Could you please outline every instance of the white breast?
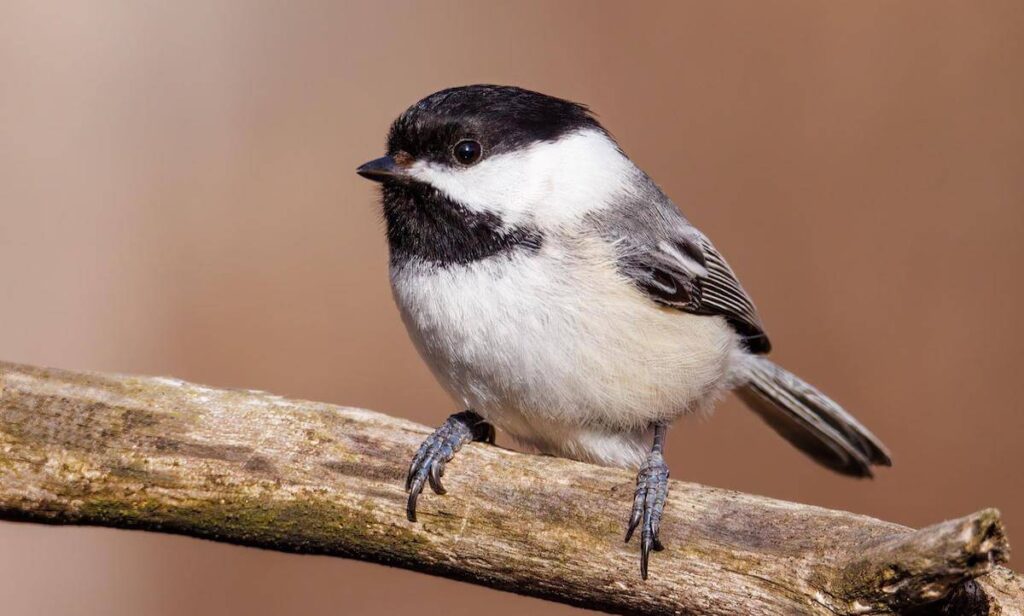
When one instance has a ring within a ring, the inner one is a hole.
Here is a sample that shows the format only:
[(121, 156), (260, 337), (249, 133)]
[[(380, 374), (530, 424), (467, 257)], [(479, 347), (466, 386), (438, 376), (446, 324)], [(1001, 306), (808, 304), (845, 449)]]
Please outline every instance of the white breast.
[(738, 349), (737, 338), (722, 318), (692, 315), (656, 305), (617, 273), (608, 245), (594, 239), (577, 241), (547, 241), (539, 254), (504, 255), (466, 265), (441, 268), (411, 262), (392, 270), (393, 291), (411, 337), (439, 380), (460, 405), (474, 410), (517, 439), (548, 453), (613, 465), (636, 466), (646, 453), (643, 437), (652, 423), (670, 421), (688, 411), (700, 409), (728, 384), (728, 375)]

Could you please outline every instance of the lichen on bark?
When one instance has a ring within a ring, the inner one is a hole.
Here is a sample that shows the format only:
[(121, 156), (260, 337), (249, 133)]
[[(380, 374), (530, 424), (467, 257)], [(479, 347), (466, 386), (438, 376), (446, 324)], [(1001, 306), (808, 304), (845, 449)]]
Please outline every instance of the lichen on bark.
[(467, 444), (445, 474), (449, 494), (420, 499), (420, 524), (405, 520), (403, 478), (409, 460), (428, 428), (370, 411), (285, 399), (262, 392), (213, 389), (172, 379), (71, 372), (0, 363), (0, 518), (59, 524), (84, 524), (173, 533), (271, 549), (349, 557), (427, 572), (585, 607), (620, 613), (765, 614), (951, 613), (951, 608), (995, 614), (1024, 612), (1024, 586), (1016, 574), (1002, 566), (1009, 549), (997, 511), (988, 510), (917, 531), (867, 517), (674, 481), (661, 531), (669, 546), (653, 560), (651, 580), (640, 582), (635, 551), (622, 543), (623, 518), (633, 494), (633, 474), (549, 457), (526, 455), (483, 444)]

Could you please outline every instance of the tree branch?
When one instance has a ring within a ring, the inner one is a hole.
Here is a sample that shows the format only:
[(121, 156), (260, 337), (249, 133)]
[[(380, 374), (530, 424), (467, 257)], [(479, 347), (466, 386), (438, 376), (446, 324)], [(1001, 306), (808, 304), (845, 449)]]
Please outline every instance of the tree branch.
[(631, 473), (554, 458), (521, 454), (488, 445), (469, 444), (448, 467), (448, 495), (420, 498), (420, 524), (405, 521), (403, 480), (408, 461), (429, 430), (421, 425), (368, 411), (286, 399), (259, 392), (212, 389), (175, 380), (59, 371), (0, 363), (0, 518), (64, 524), (87, 524), (175, 533), (283, 551), (326, 554), (383, 563), (585, 607), (617, 612), (708, 614), (1020, 614), (1024, 609), (1024, 587), (1019, 576), (1001, 566), (1009, 551), (997, 511), (987, 510), (917, 531), (866, 517), (674, 481), (661, 531), (668, 547), (653, 560), (651, 580), (639, 580), (636, 548), (621, 541), (635, 480)]

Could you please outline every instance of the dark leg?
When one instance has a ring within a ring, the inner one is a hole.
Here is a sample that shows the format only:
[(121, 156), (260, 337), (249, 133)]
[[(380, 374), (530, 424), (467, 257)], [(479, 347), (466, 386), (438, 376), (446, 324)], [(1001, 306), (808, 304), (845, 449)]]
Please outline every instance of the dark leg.
[(625, 540), (628, 543), (638, 525), (642, 522), (641, 533), (641, 576), (645, 581), (648, 577), (648, 563), (651, 550), (660, 551), (664, 549), (658, 537), (663, 510), (668, 492), (668, 482), (669, 470), (663, 459), (663, 451), (667, 428), (664, 424), (655, 426), (653, 447), (645, 463), (638, 472), (635, 496)]
[(409, 493), (407, 508), (407, 517), (411, 522), (416, 522), (416, 502), (426, 482), (438, 495), (446, 492), (441, 482), (446, 464), (465, 443), (471, 441), (486, 441), (493, 444), (495, 439), (495, 432), (493, 426), (485, 422), (481, 416), (470, 410), (451, 415), (442, 426), (423, 442), (413, 459), (409, 469), (406, 481), (406, 489)]

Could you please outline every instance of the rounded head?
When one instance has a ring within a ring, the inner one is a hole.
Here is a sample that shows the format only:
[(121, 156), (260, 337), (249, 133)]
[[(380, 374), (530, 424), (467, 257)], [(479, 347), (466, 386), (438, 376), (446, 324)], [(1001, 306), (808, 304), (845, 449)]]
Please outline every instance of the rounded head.
[[(392, 124), (387, 143), (388, 155), (395, 156), (406, 154), (417, 160), (463, 165), (474, 164), (488, 157), (521, 149), (536, 143), (554, 141), (566, 134), (586, 128), (601, 130), (600, 125), (584, 105), (516, 87), (492, 85), (471, 85), (442, 90), (423, 99), (409, 108)], [(478, 144), (479, 157), (463, 159), (458, 148), (466, 154), (473, 144)]]
[(387, 141), (387, 155), (359, 167), (358, 174), (384, 184), (384, 206), (389, 222), (412, 216), (436, 216), (440, 211), (492, 216), (504, 226), (528, 224), (538, 227), (561, 225), (609, 202), (609, 196), (623, 186), (635, 169), (585, 105), (512, 86), (473, 85), (440, 90), (413, 105), (393, 122)]

